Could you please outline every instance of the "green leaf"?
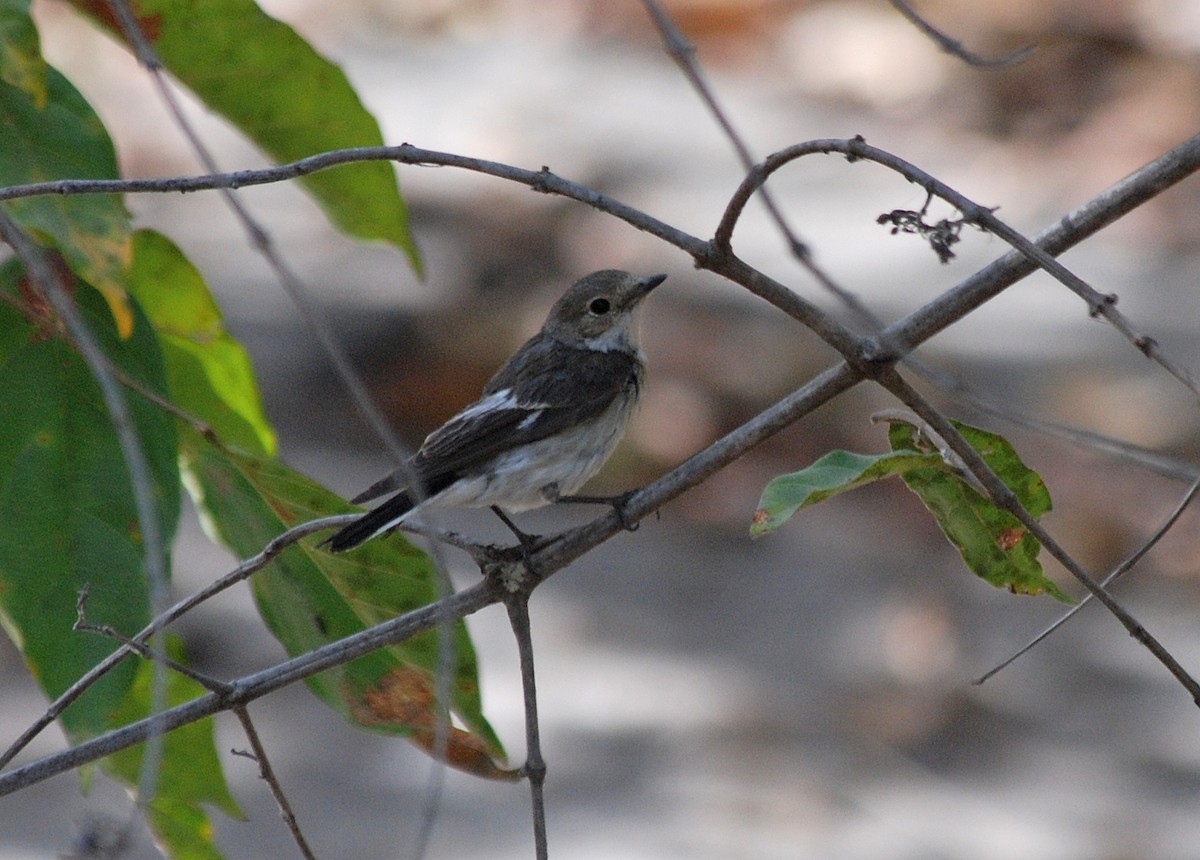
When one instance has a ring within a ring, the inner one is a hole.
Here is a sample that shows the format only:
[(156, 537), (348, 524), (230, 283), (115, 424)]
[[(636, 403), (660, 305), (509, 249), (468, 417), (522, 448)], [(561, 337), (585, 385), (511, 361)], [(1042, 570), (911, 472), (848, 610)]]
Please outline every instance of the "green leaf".
[[(903, 475), (905, 482), (921, 499), (934, 516), (940, 527), (974, 573), (997, 587), (1004, 587), (1018, 594), (1048, 594), (1063, 602), (1073, 602), (1044, 572), (1037, 559), (1041, 546), (1014, 515), (996, 506), (965, 481), (955, 469), (943, 464), (940, 468), (912, 470)], [(952, 420), (954, 425), (1034, 518), (1039, 518), (1052, 507), (1049, 493), (1040, 476), (1025, 465), (1009, 442), (999, 435)], [(928, 445), (909, 423), (895, 422), (889, 427), (889, 441), (894, 450)]]
[(756, 537), (780, 527), (802, 508), (818, 503), (832, 496), (880, 479), (901, 474), (918, 467), (936, 466), (942, 459), (936, 455), (924, 454), (913, 451), (898, 451), (875, 455), (866, 455), (838, 450), (826, 454), (807, 468), (797, 472), (776, 477), (764, 489), (752, 521), (751, 535)]
[[(975, 490), (952, 465), (907, 423), (893, 422), (888, 430), (892, 451), (871, 456), (842, 451), (828, 453), (806, 469), (774, 478), (765, 488), (752, 521), (751, 534), (755, 537), (778, 528), (800, 510), (837, 494), (893, 475), (901, 477), (932, 513), (943, 532), (960, 553), (970, 570), (990, 583), (1023, 594), (1047, 593), (1064, 602), (1073, 602), (1044, 573), (1037, 559), (1041, 545), (1012, 514), (998, 507)], [(1041, 478), (1022, 463), (1012, 446), (998, 435), (958, 422), (952, 422), (1036, 519), (1051, 508), (1050, 496)]]
[[(92, 373), (72, 346), (58, 337), (51, 319), (44, 328), (31, 324), (16, 308), (24, 307), (38, 314), (34, 293), (20, 288), (20, 269), (13, 261), (0, 268), (0, 343), (0, 507), (0, 617), (40, 686), (54, 698), (117, 646), (96, 634), (72, 633), (77, 593), (89, 584), (88, 620), (112, 626), (130, 636), (149, 621), (148, 591), (143, 563), (144, 548), (127, 468), (113, 426)], [(129, 338), (119, 337), (111, 313), (97, 292), (80, 282), (75, 287), (76, 304), (111, 361), (126, 376), (152, 392), (166, 391), (161, 359), (150, 325), (139, 315)], [(181, 502), (174, 421), (145, 399), (128, 393), (128, 406), (153, 478), (160, 527), (168, 547), (175, 531)], [(106, 676), (63, 713), (62, 722), (72, 740), (87, 738), (110, 727), (109, 717), (132, 682), (134, 669), (128, 661)]]
[(225, 445), (265, 456), (274, 455), (276, 445), (275, 433), (265, 414), (251, 360), (242, 345), (227, 333), (221, 313), (199, 272), (166, 237), (151, 231), (140, 231), (134, 234), (132, 265), (129, 274), (129, 288), (151, 321), (162, 345), (172, 399), (181, 408), (208, 424)]
[[(201, 804), (213, 805), (235, 819), (244, 817), (227, 786), (216, 749), (213, 721), (211, 717), (178, 728), (164, 737), (155, 786), (155, 795), (149, 804), (148, 819), (159, 840), (167, 847), (172, 860), (214, 860), (221, 857), (212, 842), (212, 826)], [(131, 723), (149, 716), (154, 668), (150, 662), (141, 661), (131, 694), (113, 716), (115, 726)], [(138, 785), (146, 746), (140, 744), (110, 756), (103, 761), (103, 770), (130, 787)], [(168, 707), (181, 705), (207, 692), (195, 681), (173, 672), (168, 677), (166, 703)], [(182, 648), (176, 637), (168, 637), (168, 655), (182, 662)]]
[[(289, 548), (253, 577), (252, 586), (262, 617), (290, 655), (297, 655), (360, 631), (380, 621), (431, 603), (437, 596), (434, 570), (428, 557), (399, 536), (372, 542), (354, 555), (334, 555), (304, 543)], [(340, 498), (276, 461), (222, 449), (189, 429), (182, 434), (187, 483), (211, 533), (243, 558), (255, 554), (272, 538), (298, 522), (350, 510)], [(433, 698), (435, 672), (439, 664), (437, 631), (428, 631), (405, 642), (375, 652), (309, 679), (310, 688), (326, 703), (357, 724), (379, 730), (400, 733), (429, 750), (439, 709)], [(504, 753), (496, 735), (483, 716), (479, 694), (476, 657), (464, 623), (454, 624), (455, 663), (452, 709), (469, 731), (451, 731), (448, 762), (486, 777), (509, 778), (513, 775), (499, 765)]]
[(28, 94), (37, 109), (45, 108), (48, 98), (46, 83), (46, 64), (40, 52), (40, 46), (36, 28), (29, 14), (30, 0), (0, 0), (0, 80)]
[[(0, 186), (70, 178), (89, 179), (118, 179), (118, 170), (113, 146), (101, 122), (84, 99), (61, 74), (48, 66), (45, 71), (45, 94), (39, 98), (35, 90), (0, 81)], [(124, 292), (124, 277), (129, 261), (130, 221), (119, 195), (49, 195), (14, 200), (1, 204), (22, 227), (51, 239), (76, 274), (100, 290), (108, 300), (123, 338), (132, 330), (132, 320)]]
[[(377, 122), (362, 104), (342, 70), (321, 56), (289, 26), (267, 15), (251, 0), (139, 0), (135, 7), (140, 24), (165, 66), (206, 104), (238, 127), (277, 162), (287, 162), (331, 149), (380, 145), (384, 142)], [(386, 240), (405, 251), (415, 269), (420, 265), (392, 164), (380, 161), (336, 167), (301, 179), (333, 221), (342, 230), (358, 238)], [(108, 5), (91, 0), (74, 0), (74, 5), (117, 33)]]

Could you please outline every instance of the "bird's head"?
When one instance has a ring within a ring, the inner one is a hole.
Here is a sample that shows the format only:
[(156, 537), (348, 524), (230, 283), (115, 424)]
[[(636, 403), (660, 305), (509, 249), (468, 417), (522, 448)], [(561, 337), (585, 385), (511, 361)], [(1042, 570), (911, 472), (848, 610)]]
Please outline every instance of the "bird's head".
[(588, 275), (576, 282), (553, 306), (543, 328), (543, 333), (570, 345), (602, 350), (637, 350), (637, 335), (634, 314), (641, 301), (666, 278), (665, 273), (642, 278), (621, 270), (602, 270)]

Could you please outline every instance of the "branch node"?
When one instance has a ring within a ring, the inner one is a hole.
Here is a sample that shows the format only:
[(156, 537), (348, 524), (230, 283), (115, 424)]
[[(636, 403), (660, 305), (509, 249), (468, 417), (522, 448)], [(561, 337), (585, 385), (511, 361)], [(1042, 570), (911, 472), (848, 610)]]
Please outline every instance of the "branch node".
[(861, 134), (857, 134), (848, 141), (847, 152), (845, 158), (848, 163), (854, 163), (862, 158), (866, 142), (865, 137)]
[(551, 186), (552, 180), (558, 179), (547, 165), (543, 165), (530, 185), (531, 190), (541, 193), (551, 193)]
[(900, 357), (892, 343), (888, 340), (873, 335), (862, 338), (858, 351), (858, 357), (861, 363), (871, 366), (893, 365)]
[(1102, 294), (1094, 301), (1090, 303), (1089, 314), (1090, 318), (1096, 318), (1102, 316), (1106, 313), (1108, 308), (1116, 306), (1119, 297), (1115, 294), (1109, 293), (1107, 294)]

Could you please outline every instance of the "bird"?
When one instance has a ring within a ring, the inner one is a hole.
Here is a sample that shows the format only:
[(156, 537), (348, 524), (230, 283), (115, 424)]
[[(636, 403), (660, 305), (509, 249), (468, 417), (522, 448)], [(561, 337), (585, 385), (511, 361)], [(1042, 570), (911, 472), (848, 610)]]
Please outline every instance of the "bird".
[(357, 505), (395, 492), (378, 506), (342, 528), (324, 542), (332, 552), (345, 552), (396, 528), (424, 509), (451, 507), (490, 507), (525, 545), (531, 537), (520, 531), (506, 514), (539, 508), (559, 501), (614, 502), (610, 498), (572, 495), (605, 464), (623, 435), (642, 391), (647, 361), (639, 344), (637, 310), (650, 292), (668, 277), (663, 273), (641, 278), (624, 271), (610, 269), (594, 272), (578, 280), (553, 305), (541, 329), (514, 354), (487, 383), (480, 398), (433, 431), (405, 464), (350, 500)]

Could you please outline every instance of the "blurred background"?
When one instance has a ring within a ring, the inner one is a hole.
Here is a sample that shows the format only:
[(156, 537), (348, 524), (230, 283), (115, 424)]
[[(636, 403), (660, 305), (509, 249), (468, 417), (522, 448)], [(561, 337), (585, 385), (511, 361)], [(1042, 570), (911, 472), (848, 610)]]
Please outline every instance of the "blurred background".
[[(779, 532), (751, 543), (746, 531), (764, 482), (838, 447), (879, 452), (887, 441), (868, 416), (892, 402), (862, 386), (553, 578), (532, 601), (552, 853), (575, 858), (877, 858), (881, 860), (1193, 857), (1200, 840), (1200, 715), (1178, 684), (1103, 611), (1093, 608), (983, 687), (971, 683), (1063, 611), (1051, 598), (1015, 598), (972, 577), (917, 502), (898, 484), (869, 487), (804, 512)], [(1037, 50), (1017, 66), (976, 70), (941, 52), (882, 0), (673, 0), (664, 4), (691, 40), (728, 114), (758, 156), (809, 138), (866, 136), (1032, 234), (1200, 129), (1200, 5), (1181, 0), (926, 0), (918, 10), (971, 51), (991, 57), (1030, 45)], [(412, 444), (471, 399), (573, 279), (599, 267), (671, 274), (647, 306), (642, 334), (652, 364), (644, 406), (622, 449), (595, 485), (600, 492), (644, 484), (803, 383), (834, 359), (830, 350), (770, 307), (692, 266), (678, 251), (579, 205), (453, 169), (403, 168), (400, 177), (429, 275), (419, 282), (396, 251), (341, 238), (297, 187), (269, 186), (239, 192), (326, 312), (385, 411)], [(543, 165), (703, 238), (710, 236), (742, 174), (729, 143), (667, 55), (639, 2), (510, 0), (272, 0), (262, 3), (344, 67), (387, 139), (537, 169)], [(1196, 463), (1199, 424), (1194, 399), (1049, 278), (1031, 277), (928, 343), (920, 355), (1016, 413), (1077, 426)], [(216, 194), (130, 197), (138, 221), (166, 232), (202, 270), (257, 365), (285, 460), (349, 496), (390, 468), (301, 319)], [(300, 688), (260, 701), (251, 709), (305, 833), (321, 858), (409, 857), (428, 798), (429, 760), (401, 741), (358, 733)], [(921, 241), (875, 224), (880, 212), (922, 207), (924, 193), (880, 168), (818, 155), (776, 174), (775, 196), (824, 269), (889, 322), (922, 305), (1007, 249), (995, 238), (969, 230), (946, 266)], [(1191, 370), (1200, 340), (1200, 185), (1193, 179), (1157, 198), (1063, 259)], [(1186, 483), (989, 417), (932, 392), (950, 413), (1006, 434), (1048, 482), (1056, 507), (1043, 522), (1092, 572), (1103, 574), (1144, 541), (1175, 505)], [(47, 53), (105, 118), (127, 176), (193, 174), (200, 168), (131, 58), (59, 5), (37, 7)], [(128, 803), (101, 780), (87, 798), (67, 775), (0, 801), (0, 859), (77, 854), (88, 835), (103, 840)], [(1200, 672), (1197, 514), (1190, 512), (1116, 592), (1187, 668)], [(448, 772), (429, 858), (532, 856), (527, 786), (486, 783)], [(192, 657), (207, 671), (230, 678), (282, 658), (242, 590), (222, 597), (182, 625)], [(503, 613), (494, 608), (468, 620), (481, 656), (486, 712), (518, 762), (524, 739), (516, 655)], [(229, 756), (226, 770), (249, 821), (215, 820), (229, 857), (293, 856), (294, 850), (251, 761)], [(845, 312), (798, 268), (760, 207), (751, 206), (733, 238), (739, 255), (835, 313)], [(191, 592), (233, 565), (190, 518), (175, 555), (179, 593)], [(44, 705), (9, 646), (0, 653), (0, 721), (15, 735)], [(188, 112), (227, 170), (262, 165), (261, 155), (190, 100)], [(528, 513), (521, 523), (545, 533), (582, 520), (585, 510)], [(490, 516), (462, 513), (447, 523), (491, 540), (504, 538)], [(245, 747), (234, 720), (220, 719), (220, 746)], [(468, 585), (478, 572), (452, 553), (455, 580)], [(24, 759), (59, 747), (51, 736)], [(138, 843), (119, 856), (154, 856)]]

